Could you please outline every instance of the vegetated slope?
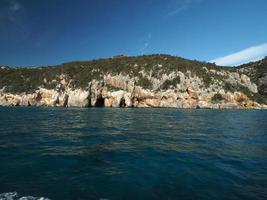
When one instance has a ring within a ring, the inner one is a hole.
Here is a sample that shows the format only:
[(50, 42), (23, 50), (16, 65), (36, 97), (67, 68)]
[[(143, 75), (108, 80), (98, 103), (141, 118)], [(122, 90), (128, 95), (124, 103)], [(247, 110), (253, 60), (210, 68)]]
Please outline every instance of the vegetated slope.
[(202, 78), (207, 88), (214, 78), (224, 78), (222, 77), (212, 77), (207, 73), (205, 68), (220, 71), (226, 70), (227, 71), (235, 71), (234, 69), (226, 67), (219, 67), (213, 64), (189, 60), (177, 57), (166, 55), (143, 55), (145, 56), (131, 57), (126, 56), (115, 58), (101, 59), (89, 61), (64, 63), (60, 65), (34, 68), (14, 68), (8, 67), (0, 69), (0, 88), (5, 87), (5, 91), (13, 93), (30, 92), (28, 93), (35, 91), (38, 87), (42, 86), (46, 88), (54, 88), (56, 83), (56, 82), (52, 80), (57, 80), (60, 76), (62, 74), (66, 75), (68, 79), (72, 79), (74, 88), (85, 88), (91, 80), (103, 77), (103, 75), (108, 73), (115, 74), (129, 75), (131, 77), (136, 77), (140, 79), (137, 84), (145, 88), (149, 88), (151, 84), (149, 80), (142, 76), (141, 71), (149, 73), (152, 72), (151, 77), (159, 78), (164, 74), (169, 74), (174, 71), (180, 71), (185, 73), (189, 70), (192, 74)]
[[(225, 67), (221, 67), (211, 63), (201, 62), (168, 55), (158, 54), (132, 57), (124, 56), (89, 61), (65, 63), (60, 65), (34, 68), (21, 68), (1, 67), (0, 72), (0, 90), (5, 94), (30, 94), (35, 93), (41, 88), (52, 90), (62, 93), (69, 89), (73, 90), (80, 89), (85, 91), (90, 90), (89, 85), (94, 81), (101, 82), (101, 92), (95, 95), (108, 99), (112, 94), (106, 92), (115, 92), (120, 90), (124, 90), (131, 93), (131, 98), (137, 100), (135, 89), (139, 88), (147, 94), (139, 93), (138, 99), (142, 95), (142, 101), (146, 101), (157, 98), (165, 100), (168, 102), (170, 97), (173, 99), (170, 104), (172, 105), (181, 99), (188, 101), (192, 97), (189, 104), (198, 106), (198, 102), (205, 101), (209, 101), (214, 104), (225, 103), (235, 100), (239, 104), (243, 106), (247, 106), (247, 97), (252, 100), (261, 104), (266, 104), (266, 59), (261, 61), (241, 66), (237, 68)], [(142, 102), (142, 105), (149, 106), (154, 106), (154, 103), (150, 104)], [(134, 89), (129, 89), (132, 84)], [(234, 93), (233, 97), (228, 95)], [(239, 94), (245, 94), (245, 97)], [(190, 98), (185, 95), (191, 95)], [(128, 86), (122, 87), (123, 84)], [(156, 105), (164, 105), (160, 103)], [(167, 108), (169, 103), (166, 103)], [(91, 91), (89, 95), (92, 96)]]
[(257, 84), (259, 93), (267, 98), (267, 57), (265, 57), (265, 58), (259, 61), (255, 62), (250, 62), (250, 63), (239, 66), (238, 69), (241, 73), (244, 73), (248, 75), (252, 81), (256, 83)]

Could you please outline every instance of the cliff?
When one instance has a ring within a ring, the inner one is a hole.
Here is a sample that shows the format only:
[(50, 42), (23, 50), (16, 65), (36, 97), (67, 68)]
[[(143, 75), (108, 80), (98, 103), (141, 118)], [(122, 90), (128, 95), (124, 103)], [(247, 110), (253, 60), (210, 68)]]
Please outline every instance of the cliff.
[(189, 60), (178, 57), (166, 55), (150, 55), (146, 56), (130, 57), (125, 56), (82, 62), (75, 62), (54, 66), (30, 68), (22, 68), (0, 67), (0, 105), (27, 106), (49, 106), (72, 107), (88, 107), (92, 106), (101, 107), (164, 107), (187, 108), (267, 108), (267, 59), (233, 68), (216, 66), (215, 64)]

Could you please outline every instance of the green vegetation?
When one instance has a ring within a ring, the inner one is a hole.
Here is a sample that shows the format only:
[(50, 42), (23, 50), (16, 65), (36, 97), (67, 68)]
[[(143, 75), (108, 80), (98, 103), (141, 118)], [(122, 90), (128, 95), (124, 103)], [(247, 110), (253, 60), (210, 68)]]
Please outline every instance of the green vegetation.
[(224, 99), (221, 94), (217, 93), (212, 97), (211, 101), (214, 105), (215, 104), (219, 103)]
[(235, 88), (237, 87), (228, 82), (225, 82), (224, 86), (224, 90), (227, 92), (230, 91), (228, 92), (233, 92), (237, 90)]
[(212, 79), (210, 75), (204, 74), (203, 75), (203, 81), (205, 86), (207, 87), (212, 83)]
[(252, 100), (262, 104), (263, 103), (267, 103), (267, 99), (266, 96), (262, 95), (259, 93), (255, 93), (251, 92), (248, 88), (244, 86), (239, 84), (237, 85), (233, 85), (228, 82), (225, 82), (224, 88), (226, 92), (228, 91), (233, 92), (237, 91), (241, 92), (251, 99)]
[(238, 86), (238, 91), (239, 91), (243, 93), (252, 100), (257, 102), (260, 103), (267, 103), (266, 99), (267, 98), (262, 95), (258, 93), (252, 93), (248, 88), (241, 85)]
[(170, 86), (176, 87), (176, 85), (180, 83), (180, 77), (178, 76), (176, 77), (175, 78), (171, 80), (167, 80), (161, 85), (161, 89), (166, 90), (170, 88)]
[(105, 85), (109, 91), (118, 91), (116, 90), (121, 89), (113, 86), (114, 85), (107, 84)]
[[(34, 68), (9, 68), (5, 69), (0, 69), (0, 88), (1, 88), (5, 87), (5, 91), (7, 92), (18, 93), (24, 92), (31, 93), (36, 90), (39, 86), (43, 86), (48, 88), (53, 87), (54, 87), (54, 83), (52, 83), (52, 80), (57, 78), (53, 72), (52, 73), (52, 68), (42, 68), (38, 69)], [(46, 81), (48, 82), (44, 83), (44, 79), (48, 80)]]
[(265, 98), (267, 99), (267, 61), (267, 57), (265, 57), (265, 58), (261, 60), (256, 62), (252, 62), (242, 65), (238, 67), (238, 70), (250, 77), (250, 78), (253, 82), (257, 84), (259, 93), (261, 95)]
[[(116, 74), (120, 73), (126, 75), (139, 78), (138, 84), (147, 88), (151, 88), (151, 83), (139, 73), (140, 71), (151, 72), (153, 76), (159, 78), (164, 74), (168, 74), (174, 71), (180, 71), (185, 73), (190, 70), (192, 75), (197, 75), (200, 77), (204, 77), (205, 83), (210, 84), (209, 75), (206, 77), (206, 72), (204, 68), (219, 70), (232, 70), (224, 67), (219, 67), (213, 64), (190, 60), (185, 59), (168, 55), (158, 54), (153, 55), (146, 55), (134, 57), (120, 57), (79, 62), (74, 62), (66, 63), (56, 66), (33, 68), (10, 68), (0, 69), (0, 88), (6, 87), (6, 91), (16, 93), (27, 92), (31, 92), (35, 90), (40, 86), (51, 88), (55, 87), (55, 82), (51, 83), (53, 79), (58, 81), (58, 77), (62, 74), (66, 75), (68, 79), (73, 79), (73, 83), (74, 87), (85, 88), (91, 80), (100, 78), (107, 73)], [(167, 86), (174, 84), (170, 82), (165, 85)], [(46, 77), (47, 83), (43, 82)]]
[(140, 86), (145, 89), (152, 89), (152, 85), (151, 81), (147, 78), (145, 77), (141, 77), (143, 78), (140, 78), (136, 84), (139, 86)]
[[(74, 62), (66, 63), (55, 66), (32, 68), (0, 68), (0, 89), (5, 88), (5, 92), (18, 93), (23, 93), (21, 92), (31, 93), (40, 87), (44, 87), (50, 89), (55, 88), (60, 80), (60, 76), (64, 74), (66, 79), (68, 80), (72, 79), (72, 86), (75, 88), (87, 88), (90, 81), (94, 79), (101, 79), (106, 74), (118, 74), (127, 75), (138, 80), (135, 84), (147, 89), (152, 89), (152, 84), (150, 80), (142, 75), (140, 72), (145, 72), (155, 78), (161, 78), (164, 74), (168, 74), (179, 71), (183, 73), (187, 76), (197, 76), (203, 80), (204, 84), (202, 87), (207, 87), (215, 81), (219, 81), (224, 83), (224, 75), (219, 75), (216, 73), (211, 73), (210, 70), (214, 70), (216, 72), (222, 72), (226, 71), (231, 72), (239, 72), (246, 73), (259, 87), (259, 94), (252, 94), (248, 89), (238, 85), (232, 85), (228, 82), (225, 82), (224, 89), (232, 92), (237, 91), (241, 91), (251, 98), (264, 102), (267, 98), (264, 92), (266, 89), (266, 85), (258, 82), (259, 78), (267, 75), (267, 58), (261, 61), (240, 66), (239, 68), (219, 67), (212, 63), (201, 62), (163, 54), (156, 54), (152, 55), (146, 55), (133, 57), (121, 56), (112, 58), (92, 60), (93, 61)], [(159, 89), (167, 89), (180, 83), (180, 77), (178, 76), (171, 80), (166, 80)]]

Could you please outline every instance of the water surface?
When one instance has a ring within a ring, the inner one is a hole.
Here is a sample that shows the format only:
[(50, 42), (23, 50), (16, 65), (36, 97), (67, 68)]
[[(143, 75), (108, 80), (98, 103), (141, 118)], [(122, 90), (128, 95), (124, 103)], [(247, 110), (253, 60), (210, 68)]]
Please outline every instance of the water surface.
[(108, 199), (112, 200), (119, 199), (267, 199), (267, 111), (261, 110), (201, 110), (159, 109), (114, 109), (96, 108), (82, 109), (68, 108), (0, 107), (0, 194), (0, 199), (9, 192), (17, 192), (16, 200), (20, 196), (27, 196), (44, 197), (54, 200)]

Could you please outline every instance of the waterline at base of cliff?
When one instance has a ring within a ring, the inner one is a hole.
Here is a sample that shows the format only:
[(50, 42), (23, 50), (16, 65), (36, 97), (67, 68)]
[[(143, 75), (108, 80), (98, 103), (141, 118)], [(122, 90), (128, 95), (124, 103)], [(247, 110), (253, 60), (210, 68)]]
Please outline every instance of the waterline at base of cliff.
[(161, 107), (184, 108), (226, 108), (263, 109), (267, 108), (267, 58), (257, 62), (251, 63), (234, 68), (217, 66), (215, 64), (189, 60), (172, 56), (171, 55), (154, 55), (131, 57), (123, 57), (80, 62), (67, 63), (53, 67), (21, 68), (16, 68), (4, 67), (0, 68), (0, 105), (13, 106), (38, 106), (61, 107)]

